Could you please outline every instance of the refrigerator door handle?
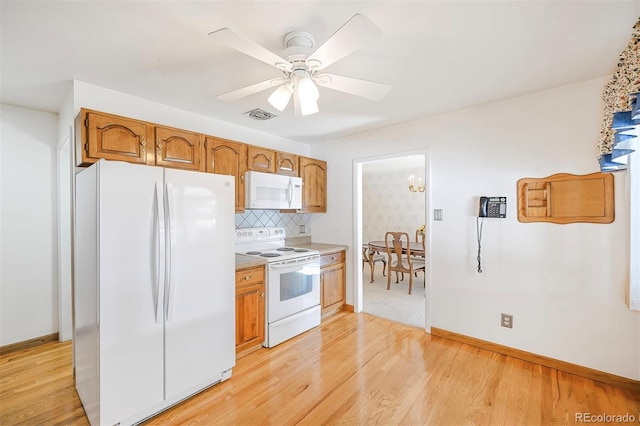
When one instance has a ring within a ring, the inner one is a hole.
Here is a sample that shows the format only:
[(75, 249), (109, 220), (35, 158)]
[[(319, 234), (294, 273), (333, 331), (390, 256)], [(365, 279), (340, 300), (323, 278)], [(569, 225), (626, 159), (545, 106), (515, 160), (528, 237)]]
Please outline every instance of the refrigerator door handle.
[(155, 309), (155, 319), (157, 325), (163, 321), (162, 316), (163, 312), (161, 304), (163, 287), (165, 272), (165, 228), (163, 194), (162, 182), (155, 182), (155, 204), (154, 206), (156, 218), (155, 247), (155, 263), (156, 283), (155, 294), (156, 298)]
[(166, 272), (165, 287), (165, 300), (166, 320), (170, 321), (173, 316), (174, 295), (173, 280), (173, 265), (172, 258), (175, 246), (175, 235), (172, 222), (174, 211), (172, 189), (172, 185), (169, 183), (165, 183), (165, 204), (166, 232), (167, 234), (166, 239), (167, 243), (166, 248), (166, 264), (165, 268)]

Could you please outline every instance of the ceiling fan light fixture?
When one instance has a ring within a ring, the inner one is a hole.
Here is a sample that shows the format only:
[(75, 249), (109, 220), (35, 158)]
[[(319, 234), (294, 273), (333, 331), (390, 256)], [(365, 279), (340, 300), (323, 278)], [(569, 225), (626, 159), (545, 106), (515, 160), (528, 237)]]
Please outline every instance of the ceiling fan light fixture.
[(317, 87), (310, 77), (304, 77), (299, 80), (297, 90), (299, 94), (301, 101), (311, 100), (315, 103), (319, 97), (319, 92)]
[(284, 84), (280, 86), (269, 96), (268, 101), (273, 107), (280, 111), (284, 110), (288, 104), (292, 94), (291, 88), (288, 84)]
[(317, 103), (316, 100), (308, 99), (304, 99), (301, 97), (299, 97), (300, 113), (303, 116), (314, 114), (319, 112), (319, 108)]

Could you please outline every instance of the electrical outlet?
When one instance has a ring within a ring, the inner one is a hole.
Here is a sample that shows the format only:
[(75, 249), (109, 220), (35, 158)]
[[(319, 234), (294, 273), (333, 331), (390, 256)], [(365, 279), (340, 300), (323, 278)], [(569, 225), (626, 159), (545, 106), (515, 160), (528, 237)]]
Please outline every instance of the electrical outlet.
[(501, 313), (501, 326), (504, 327), (509, 328), (513, 328), (513, 315), (509, 314)]
[(304, 233), (306, 232), (306, 228), (305, 225), (301, 224), (303, 225), (299, 225), (299, 233), (303, 234)]

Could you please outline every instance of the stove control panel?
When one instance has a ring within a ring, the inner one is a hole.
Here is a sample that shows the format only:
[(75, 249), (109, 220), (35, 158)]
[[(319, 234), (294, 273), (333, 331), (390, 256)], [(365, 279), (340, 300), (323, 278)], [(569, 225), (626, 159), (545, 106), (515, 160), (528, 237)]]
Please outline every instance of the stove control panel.
[(282, 227), (264, 227), (262, 228), (240, 228), (236, 229), (236, 243), (241, 242), (259, 242), (282, 240), (286, 237), (285, 229)]

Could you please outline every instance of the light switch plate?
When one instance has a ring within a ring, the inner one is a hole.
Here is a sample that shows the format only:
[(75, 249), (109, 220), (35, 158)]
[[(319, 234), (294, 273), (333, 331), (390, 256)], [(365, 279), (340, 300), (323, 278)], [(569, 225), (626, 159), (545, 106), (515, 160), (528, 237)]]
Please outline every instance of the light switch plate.
[(434, 221), (443, 221), (443, 210), (441, 209), (434, 209)]

